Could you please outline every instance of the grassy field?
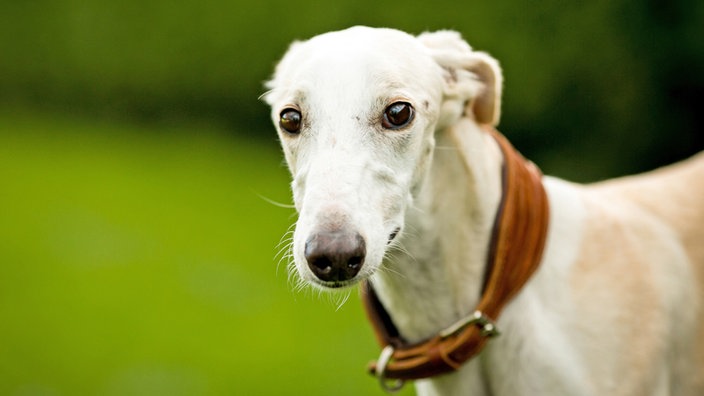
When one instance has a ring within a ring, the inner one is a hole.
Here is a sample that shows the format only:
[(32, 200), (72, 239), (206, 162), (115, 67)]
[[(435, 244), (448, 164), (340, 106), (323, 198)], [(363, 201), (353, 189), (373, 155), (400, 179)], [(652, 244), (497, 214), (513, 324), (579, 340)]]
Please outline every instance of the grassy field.
[(316, 293), (292, 292), (283, 263), (277, 272), (276, 245), (294, 219), (293, 210), (276, 207), (260, 197), (289, 202), (288, 176), (276, 144), (248, 143), (217, 127), (198, 125), (148, 127), (6, 111), (0, 113), (0, 395), (328, 395), (383, 394), (363, 368), (379, 351), (363, 318), (355, 292), (341, 309)]

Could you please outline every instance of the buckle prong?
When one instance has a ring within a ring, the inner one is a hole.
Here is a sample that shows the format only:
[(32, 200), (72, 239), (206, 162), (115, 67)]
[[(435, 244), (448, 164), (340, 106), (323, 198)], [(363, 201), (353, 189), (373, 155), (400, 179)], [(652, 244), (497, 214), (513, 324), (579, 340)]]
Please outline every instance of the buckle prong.
[(477, 325), (480, 329), (482, 336), (491, 338), (500, 335), (500, 334), (494, 322), (490, 318), (480, 311), (477, 310), (470, 315), (459, 320), (449, 327), (439, 333), (441, 338), (446, 338), (456, 333), (466, 327), (472, 325)]

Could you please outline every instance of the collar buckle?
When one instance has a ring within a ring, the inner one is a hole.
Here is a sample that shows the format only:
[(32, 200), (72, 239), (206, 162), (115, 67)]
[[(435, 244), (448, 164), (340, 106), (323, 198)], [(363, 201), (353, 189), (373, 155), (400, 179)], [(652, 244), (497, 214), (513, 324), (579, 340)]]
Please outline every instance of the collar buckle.
[(390, 393), (394, 393), (400, 390), (404, 386), (405, 382), (403, 379), (397, 379), (391, 383), (385, 375), (386, 369), (395, 350), (392, 345), (388, 345), (383, 348), (377, 363), (377, 370), (376, 375), (379, 381), (381, 386), (386, 392)]
[(493, 320), (492, 320), (485, 314), (478, 310), (466, 317), (461, 319), (439, 333), (440, 337), (444, 339), (454, 334), (471, 325), (477, 325), (480, 329), (482, 336), (492, 338), (500, 335), (500, 332)]

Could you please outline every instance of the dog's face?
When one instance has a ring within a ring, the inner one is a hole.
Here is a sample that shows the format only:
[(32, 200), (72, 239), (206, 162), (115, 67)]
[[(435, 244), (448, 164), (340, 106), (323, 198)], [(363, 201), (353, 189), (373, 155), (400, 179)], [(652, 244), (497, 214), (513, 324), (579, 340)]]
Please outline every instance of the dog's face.
[[(373, 274), (380, 266), (387, 250), (403, 234), (405, 213), (414, 201), (432, 161), (435, 131), (454, 122), (470, 109), (471, 117), (490, 117), (493, 122), (497, 116), (497, 109), (481, 115), (477, 110), (488, 111), (479, 102), (486, 100), (480, 92), (491, 93), (500, 83), (495, 76), (489, 90), (480, 82), (480, 74), (473, 70), (488, 62), (490, 67), (496, 67), (495, 62), (483, 54), (474, 52), (454, 32), (439, 32), (416, 37), (394, 30), (357, 27), (316, 37), (305, 42), (294, 43), (277, 67), (274, 77), (267, 85), (271, 89), (266, 95), (292, 177), (292, 192), (299, 217), (293, 237), (292, 255), (298, 272), (304, 280), (323, 287), (336, 288), (350, 285)], [(495, 97), (488, 96), (492, 106)]]

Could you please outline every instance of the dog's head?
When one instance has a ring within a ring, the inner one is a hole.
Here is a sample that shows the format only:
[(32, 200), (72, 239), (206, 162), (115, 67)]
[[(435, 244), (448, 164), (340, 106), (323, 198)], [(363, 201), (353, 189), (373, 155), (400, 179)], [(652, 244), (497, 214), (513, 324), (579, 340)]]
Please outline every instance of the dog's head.
[(446, 31), (427, 33), (415, 37), (396, 30), (355, 27), (342, 31), (324, 34), (303, 42), (295, 42), (278, 65), (264, 98), (272, 107), (272, 115), (293, 180), (292, 187), (294, 202), (299, 215), (293, 239), (292, 254), (298, 273), (308, 282), (328, 288), (348, 286), (373, 274), (381, 265), (388, 248), (403, 234), (405, 214), (420, 192), (433, 159), (435, 130), (441, 130), (463, 117), (473, 118), (477, 123), (497, 124), (499, 115), (501, 73), (496, 61), (485, 53), (475, 52), (456, 32)]

